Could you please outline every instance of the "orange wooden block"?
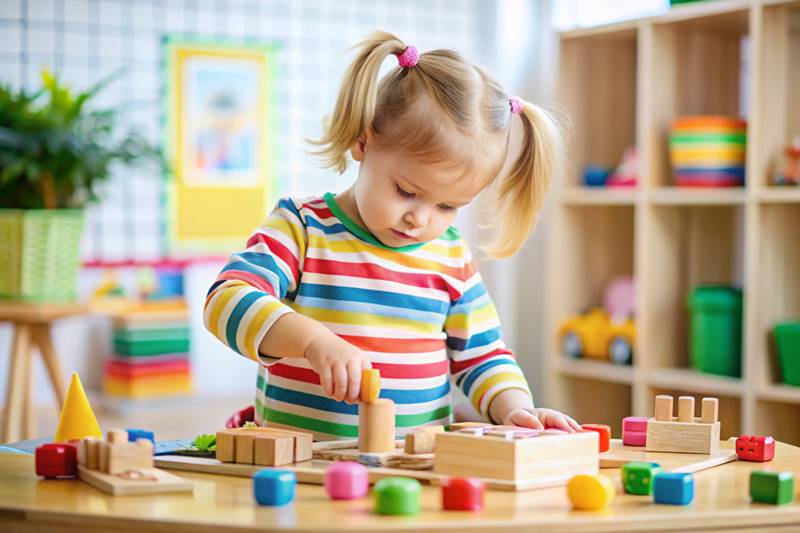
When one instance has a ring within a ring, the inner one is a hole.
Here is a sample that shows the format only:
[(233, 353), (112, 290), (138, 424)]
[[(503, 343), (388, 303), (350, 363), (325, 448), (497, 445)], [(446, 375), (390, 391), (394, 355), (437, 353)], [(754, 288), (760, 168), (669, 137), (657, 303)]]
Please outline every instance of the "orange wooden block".
[(360, 395), (360, 400), (365, 403), (374, 403), (378, 398), (380, 391), (381, 381), (379, 369), (366, 369), (362, 371), (362, 377)]

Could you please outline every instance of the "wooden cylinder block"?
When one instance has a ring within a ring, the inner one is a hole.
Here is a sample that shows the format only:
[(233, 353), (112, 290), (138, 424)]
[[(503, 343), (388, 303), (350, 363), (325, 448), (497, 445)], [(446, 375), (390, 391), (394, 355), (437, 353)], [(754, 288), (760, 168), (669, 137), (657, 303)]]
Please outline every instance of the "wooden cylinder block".
[(106, 438), (107, 442), (111, 444), (128, 442), (128, 435), (127, 431), (120, 429), (112, 429), (107, 432)]
[(718, 421), (718, 406), (719, 402), (718, 398), (702, 398), (701, 415), (701, 423), (714, 423)]
[(673, 400), (672, 396), (666, 395), (657, 395), (655, 399), (655, 419), (658, 421), (672, 421), (673, 404)]
[(691, 423), (694, 422), (694, 416), (695, 404), (694, 397), (688, 396), (680, 396), (678, 400), (678, 421)]
[(395, 405), (393, 401), (385, 398), (379, 398), (373, 403), (359, 403), (359, 451), (370, 453), (395, 452)]

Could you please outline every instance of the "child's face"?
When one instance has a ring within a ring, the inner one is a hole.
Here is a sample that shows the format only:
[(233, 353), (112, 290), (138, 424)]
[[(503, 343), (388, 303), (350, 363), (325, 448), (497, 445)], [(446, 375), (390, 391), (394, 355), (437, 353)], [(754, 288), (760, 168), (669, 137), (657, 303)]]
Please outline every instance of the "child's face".
[(430, 241), (443, 234), (452, 223), (459, 208), (469, 204), (487, 183), (483, 180), (464, 174), (464, 167), (460, 161), (444, 161), (433, 164), (416, 160), (401, 153), (381, 149), (374, 143), (370, 133), (365, 139), (355, 144), (351, 151), (354, 159), (360, 162), (358, 179), (353, 189), (358, 212), (366, 228), (385, 245), (395, 247)]

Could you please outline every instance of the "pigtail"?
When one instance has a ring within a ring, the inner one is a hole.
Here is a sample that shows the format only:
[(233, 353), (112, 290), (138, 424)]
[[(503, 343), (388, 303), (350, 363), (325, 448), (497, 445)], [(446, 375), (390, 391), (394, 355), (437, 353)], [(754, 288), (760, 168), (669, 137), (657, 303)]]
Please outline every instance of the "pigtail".
[(563, 152), (562, 135), (556, 122), (546, 111), (529, 102), (521, 101), (521, 111), (519, 115), (522, 121), (523, 133), (522, 146), (519, 154), (511, 169), (497, 186), (494, 212), (499, 214), (499, 218), (493, 226), (501, 231), (484, 250), (491, 257), (497, 259), (511, 256), (521, 248), (531, 231), (543, 204), (553, 174), (559, 171), (560, 157)]
[(342, 174), (348, 167), (348, 152), (352, 146), (372, 124), (375, 114), (379, 72), (383, 62), (389, 55), (403, 53), (407, 46), (398, 38), (388, 32), (376, 31), (354, 47), (359, 49), (357, 56), (346, 71), (332, 117), (326, 117), (322, 138), (314, 140), (309, 138), (308, 142), (319, 148), (309, 153), (321, 159), (326, 167), (334, 168)]

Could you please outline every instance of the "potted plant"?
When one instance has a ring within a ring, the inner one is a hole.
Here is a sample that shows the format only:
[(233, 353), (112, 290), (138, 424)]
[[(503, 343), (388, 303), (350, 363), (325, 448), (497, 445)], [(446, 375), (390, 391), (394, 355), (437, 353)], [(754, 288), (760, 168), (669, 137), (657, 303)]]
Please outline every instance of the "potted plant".
[(117, 109), (89, 109), (90, 100), (114, 77), (106, 79), (85, 92), (74, 93), (45, 70), (42, 75), (42, 88), (32, 94), (0, 83), (0, 298), (40, 301), (68, 301), (74, 299), (77, 275), (80, 262), (79, 251), (86, 205), (96, 199), (97, 185), (110, 177), (114, 167), (129, 165), (145, 160), (158, 161), (158, 152), (135, 133), (129, 131), (121, 136), (117, 130)]

